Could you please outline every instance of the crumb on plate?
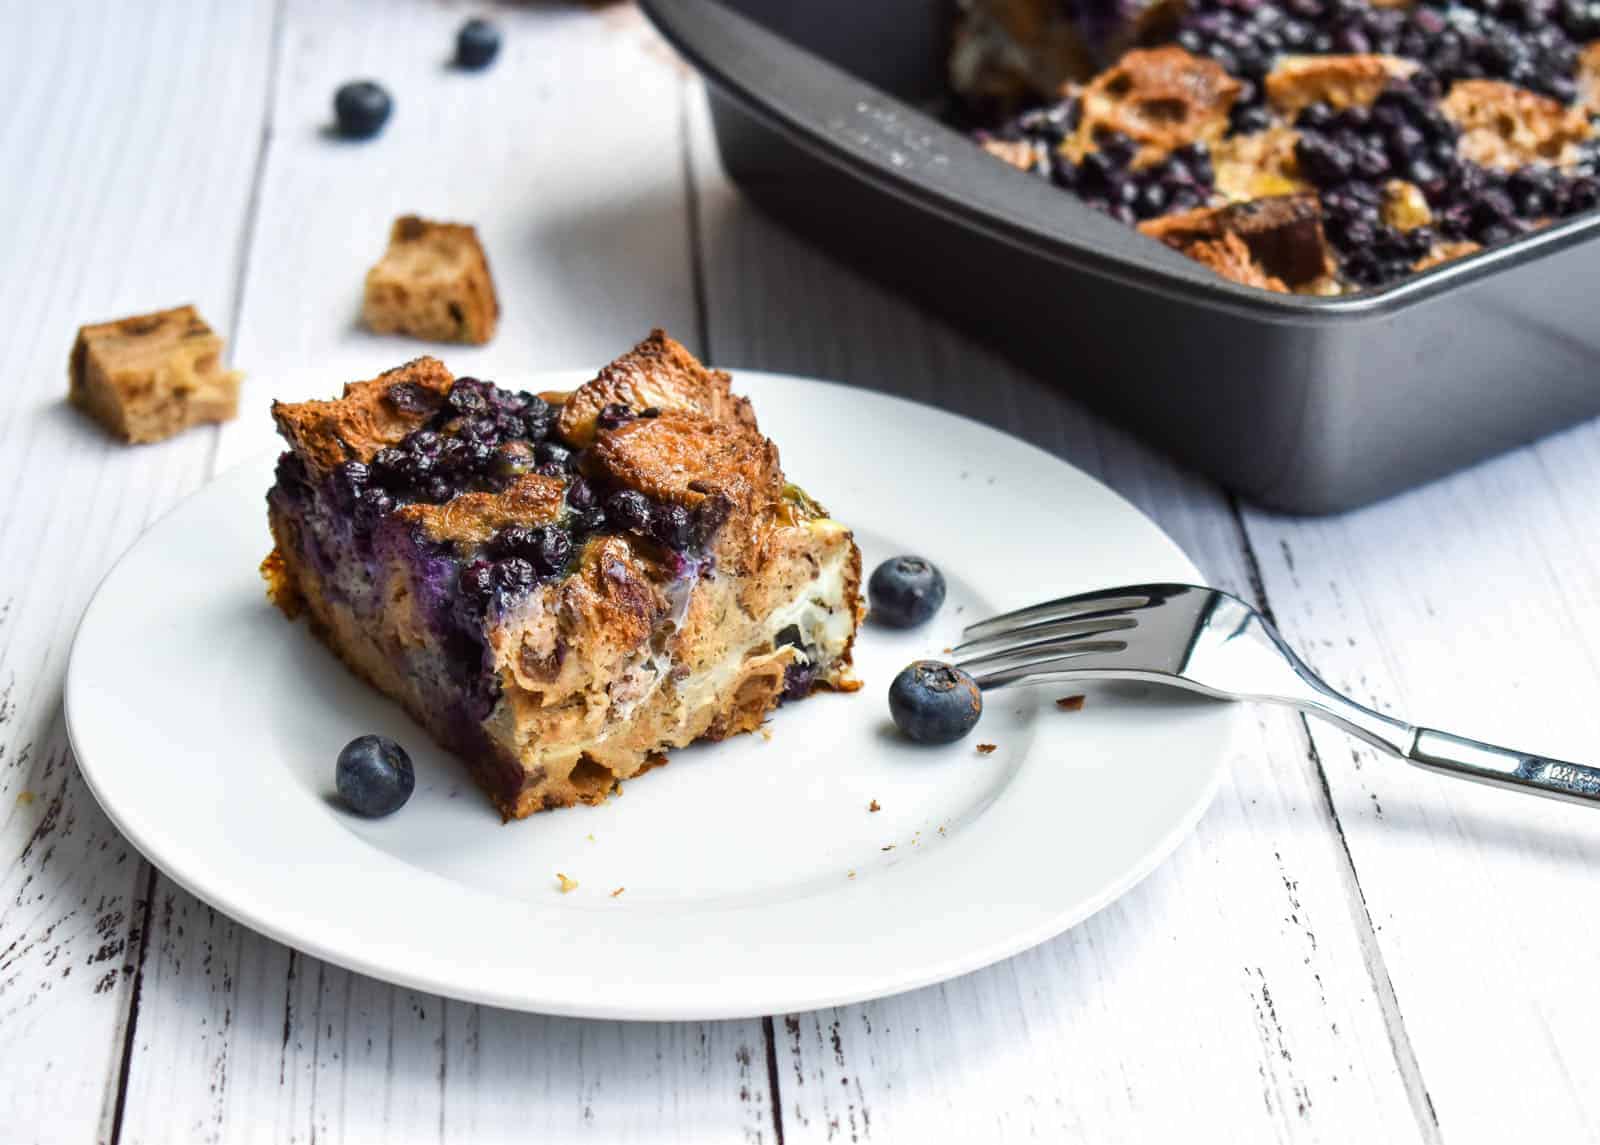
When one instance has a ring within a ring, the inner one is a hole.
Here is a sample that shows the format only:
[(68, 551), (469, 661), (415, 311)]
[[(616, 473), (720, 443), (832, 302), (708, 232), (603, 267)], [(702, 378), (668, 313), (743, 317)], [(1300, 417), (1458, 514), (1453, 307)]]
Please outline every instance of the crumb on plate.
[(868, 812), (875, 813), (881, 810), (881, 806), (876, 799), (872, 799), (868, 807)]
[(610, 892), (609, 897), (615, 898), (621, 895), (624, 891), (626, 887), (620, 886)]
[(16, 804), (24, 806), (31, 805), (35, 799), (34, 793), (28, 790), (23, 790), (16, 796)]
[(992, 743), (981, 743), (977, 745), (976, 750), (980, 755), (987, 755), (991, 754), (997, 750), (997, 745)]
[(571, 892), (579, 886), (578, 881), (570, 878), (563, 873), (557, 871), (556, 875), (561, 893), (566, 894)]
[(1083, 693), (1059, 698), (1055, 702), (1057, 707), (1066, 711), (1079, 711), (1084, 707), (1085, 697)]
[(895, 844), (890, 844), (881, 847), (880, 850), (884, 852), (891, 851), (895, 849)]

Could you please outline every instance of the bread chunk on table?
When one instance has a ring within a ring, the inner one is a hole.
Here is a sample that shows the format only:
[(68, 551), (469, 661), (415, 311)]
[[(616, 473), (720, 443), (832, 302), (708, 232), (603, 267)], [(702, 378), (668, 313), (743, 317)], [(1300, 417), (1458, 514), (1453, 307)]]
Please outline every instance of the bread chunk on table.
[(193, 425), (227, 421), (236, 416), (241, 373), (222, 368), (223, 341), (190, 304), (176, 308), (80, 327), (69, 361), (69, 400), (103, 425), (112, 434), (132, 444), (162, 441)]
[(363, 320), (373, 332), (403, 334), (423, 340), (483, 344), (493, 339), (499, 316), (499, 305), (487, 259), (473, 226), (430, 221), (411, 214), (394, 221), (386, 254), (366, 275)]

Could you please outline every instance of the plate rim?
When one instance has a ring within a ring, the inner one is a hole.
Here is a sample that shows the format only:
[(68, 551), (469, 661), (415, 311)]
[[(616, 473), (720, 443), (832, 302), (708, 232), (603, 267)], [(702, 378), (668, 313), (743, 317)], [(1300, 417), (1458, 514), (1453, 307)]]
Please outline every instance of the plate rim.
[[(419, 992), (516, 1011), (601, 1020), (648, 1021), (736, 1020), (812, 1010), (898, 995), (974, 972), (1031, 949), (1075, 927), (1130, 892), (1166, 860), (1189, 835), (1213, 801), (1225, 775), (1243, 723), (1236, 705), (1220, 705), (1218, 720), (1227, 726), (1196, 796), (1141, 858), (1072, 909), (1052, 913), (1032, 926), (1017, 929), (939, 961), (918, 963), (911, 971), (860, 980), (848, 986), (831, 986), (814, 980), (804, 989), (789, 976), (775, 976), (787, 985), (759, 1004), (743, 997), (689, 1007), (631, 997), (614, 1003), (602, 992), (574, 999), (537, 990), (508, 991), (475, 984), (468, 975), (448, 978), (408, 968), (404, 959), (381, 960), (363, 955), (360, 941), (342, 943), (315, 932), (297, 931), (282, 924), (255, 899), (227, 895), (228, 880), (198, 877), (174, 856), (174, 846), (146, 837), (132, 819), (120, 811), (80, 749), (84, 740), (75, 715), (84, 683), (80, 648), (85, 629), (110, 584), (156, 529), (247, 467), (258, 466), (276, 450), (262, 450), (236, 459), (147, 525), (102, 575), (75, 626), (63, 682), (64, 722), (77, 769), (104, 814), (146, 862), (191, 895), (233, 921), (296, 950), (354, 972)], [(1163, 529), (1119, 492), (1067, 460), (1013, 434), (961, 413), (868, 387), (773, 371), (721, 366), (740, 379), (760, 379), (762, 384), (820, 387), (929, 411), (1001, 437), (1045, 463), (1070, 470), (1152, 531), (1197, 584), (1206, 583), (1193, 561)], [(542, 389), (592, 375), (592, 369), (530, 370), (515, 376), (518, 383)]]

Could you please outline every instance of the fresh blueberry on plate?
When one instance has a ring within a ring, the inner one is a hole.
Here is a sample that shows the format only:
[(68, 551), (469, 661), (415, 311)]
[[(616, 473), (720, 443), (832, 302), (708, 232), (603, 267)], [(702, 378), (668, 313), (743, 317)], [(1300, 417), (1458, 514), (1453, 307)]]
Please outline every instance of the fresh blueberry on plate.
[(889, 706), (895, 723), (903, 733), (916, 742), (928, 744), (947, 744), (964, 737), (977, 723), (982, 711), (982, 696), (973, 678), (961, 669), (939, 661), (919, 660), (909, 665), (896, 676), (889, 689)]
[(946, 587), (942, 573), (928, 560), (915, 556), (899, 556), (883, 562), (872, 573), (868, 586), (870, 617), (879, 623), (898, 628), (910, 628), (924, 623), (936, 613), (945, 599)]
[(480, 18), (473, 18), (464, 23), (458, 31), (456, 43), (456, 62), (459, 67), (470, 70), (477, 70), (487, 67), (496, 57), (501, 45), (501, 35), (497, 26), (491, 22)]
[(392, 111), (392, 99), (384, 88), (372, 81), (355, 81), (342, 85), (336, 92), (334, 106), (338, 133), (348, 139), (368, 139), (379, 133), (386, 123)]
[(389, 815), (404, 805), (412, 795), (415, 785), (413, 765), (406, 751), (391, 739), (377, 735), (365, 735), (350, 741), (339, 754), (336, 769), (336, 787), (341, 798), (350, 809), (360, 815), (374, 818)]

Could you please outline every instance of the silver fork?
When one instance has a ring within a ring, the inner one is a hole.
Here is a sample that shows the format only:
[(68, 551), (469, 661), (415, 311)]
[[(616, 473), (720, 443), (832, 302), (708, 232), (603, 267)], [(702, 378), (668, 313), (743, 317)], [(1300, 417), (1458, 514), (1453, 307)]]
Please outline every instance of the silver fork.
[(1180, 584), (1148, 584), (1120, 587), (1058, 599), (975, 623), (964, 631), (964, 642), (952, 650), (955, 660), (986, 691), (1025, 682), (1130, 679), (1177, 687), (1220, 699), (1264, 701), (1289, 705), (1327, 720), (1376, 747), (1433, 772), (1580, 803), (1600, 804), (1600, 769), (1524, 753), (1409, 724), (1364, 707), (1332, 690), (1294, 653), (1262, 615), (1237, 597), (1211, 588)]

